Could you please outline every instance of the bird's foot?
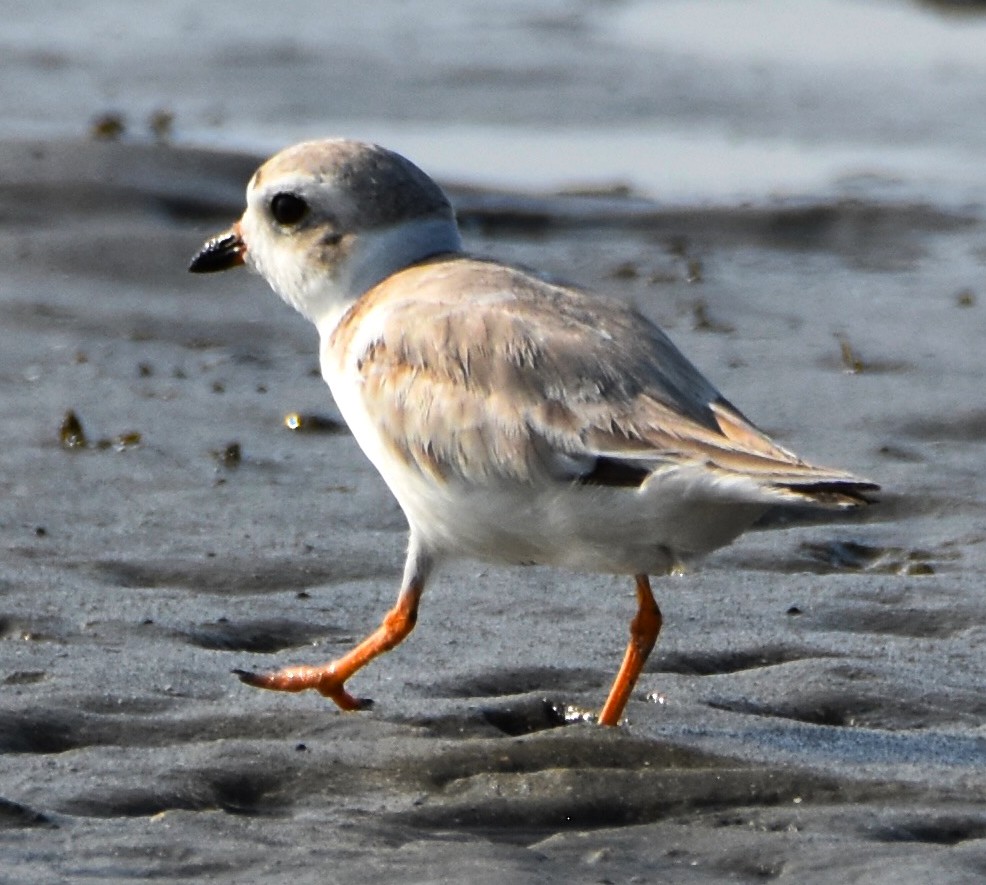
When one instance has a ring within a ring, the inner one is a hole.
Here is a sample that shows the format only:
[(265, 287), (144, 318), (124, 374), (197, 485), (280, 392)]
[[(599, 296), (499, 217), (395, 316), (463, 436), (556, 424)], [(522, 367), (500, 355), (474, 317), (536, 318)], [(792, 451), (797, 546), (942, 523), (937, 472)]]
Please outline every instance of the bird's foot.
[(352, 711), (367, 709), (373, 704), (372, 700), (357, 698), (347, 692), (344, 687), (344, 680), (336, 673), (334, 664), (331, 663), (320, 667), (303, 666), (287, 668), (269, 673), (260, 673), (238, 669), (233, 671), (245, 684), (264, 689), (278, 691), (297, 692), (312, 689), (331, 699), (343, 710)]

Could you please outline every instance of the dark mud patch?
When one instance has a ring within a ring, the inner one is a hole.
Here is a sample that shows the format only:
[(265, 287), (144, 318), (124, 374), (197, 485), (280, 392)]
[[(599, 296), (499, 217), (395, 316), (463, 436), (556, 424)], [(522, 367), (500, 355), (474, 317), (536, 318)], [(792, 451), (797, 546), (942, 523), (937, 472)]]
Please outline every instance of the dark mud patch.
[(3, 679), (2, 684), (8, 686), (20, 686), (31, 685), (42, 682), (49, 677), (47, 672), (42, 670), (15, 670), (8, 675)]
[[(113, 313), (96, 313), (90, 309), (72, 309), (64, 306), (39, 302), (24, 303), (14, 302), (5, 306), (5, 317), (10, 326), (23, 334), (37, 334), (59, 328), (88, 342), (91, 348), (98, 343), (125, 340), (140, 342), (147, 341), (172, 345), (185, 351), (197, 352), (221, 348), (234, 353), (242, 353), (246, 343), (255, 350), (258, 364), (267, 361), (268, 348), (279, 343), (287, 345), (287, 338), (277, 339), (275, 332), (258, 342), (256, 326), (248, 322), (210, 320), (202, 318), (182, 321), (155, 317), (149, 313), (121, 309)], [(65, 273), (80, 274), (82, 260), (74, 262), (63, 257)], [(57, 252), (58, 246), (50, 244), (39, 250), (38, 263), (45, 262), (53, 247)], [(140, 270), (133, 270), (135, 286), (142, 284)], [(152, 238), (148, 238), (147, 252), (157, 247)]]
[(652, 742), (627, 736), (619, 732), (581, 723), (569, 729), (551, 731), (511, 740), (468, 740), (449, 744), (417, 760), (407, 768), (407, 775), (426, 789), (443, 789), (450, 784), (481, 774), (507, 774), (534, 773), (555, 768), (580, 769), (632, 770), (656, 768), (691, 769), (734, 765), (733, 760), (725, 760), (712, 754), (668, 743)]
[(679, 652), (655, 655), (653, 662), (644, 669), (648, 672), (660, 672), (703, 676), (720, 675), (776, 666), (796, 661), (831, 656), (822, 655), (810, 649), (790, 646), (768, 646), (759, 648), (704, 652)]
[(496, 733), (511, 736), (519, 736), (561, 727), (576, 721), (594, 721), (594, 714), (581, 713), (568, 706), (566, 699), (603, 688), (610, 677), (588, 668), (532, 667), (528, 668), (494, 668), (478, 674), (459, 677), (415, 687), (433, 697), (473, 699), (498, 699), (492, 703), (481, 703), (466, 721), (454, 716), (452, 720), (431, 720), (419, 722), (437, 734), (457, 734), (474, 733), (481, 736)]
[(713, 708), (747, 715), (782, 718), (813, 725), (898, 731), (953, 727), (958, 725), (979, 726), (986, 714), (986, 699), (981, 698), (978, 692), (964, 691), (953, 688), (940, 690), (917, 686), (903, 687), (893, 685), (874, 668), (838, 664), (827, 669), (823, 679), (804, 685), (800, 680), (764, 684), (744, 698), (714, 699), (707, 702)]
[(645, 767), (639, 769), (587, 767), (573, 768), (558, 764), (535, 771), (474, 774), (448, 783), (439, 794), (432, 795), (410, 811), (398, 816), (399, 821), (417, 828), (477, 832), (494, 840), (530, 845), (553, 833), (641, 825), (752, 806), (767, 807), (818, 802), (857, 801), (889, 792), (883, 785), (841, 785), (836, 781), (786, 769), (729, 767), (724, 764), (705, 769)]
[(974, 409), (958, 415), (915, 419), (904, 424), (900, 429), (902, 435), (925, 442), (938, 442), (942, 441), (980, 444), (986, 441), (986, 409)]
[(910, 549), (889, 545), (870, 545), (847, 539), (831, 539), (820, 542), (804, 542), (799, 549), (812, 561), (831, 572), (848, 571), (903, 575), (928, 575), (936, 573), (938, 562), (958, 559), (958, 552), (953, 549), (936, 551), (921, 549)]
[(312, 644), (316, 640), (332, 637), (339, 641), (351, 640), (351, 634), (338, 628), (281, 618), (235, 621), (220, 618), (215, 622), (198, 625), (184, 630), (175, 631), (176, 635), (193, 645), (206, 649), (267, 654)]
[(376, 577), (395, 577), (394, 563), (388, 558), (368, 556), (362, 552), (347, 557), (339, 556), (329, 561), (300, 560), (296, 558), (216, 558), (206, 561), (190, 559), (165, 559), (140, 562), (116, 560), (103, 560), (93, 564), (83, 563), (78, 566), (113, 586), (137, 589), (154, 589), (162, 587), (178, 587), (201, 593), (232, 596), (304, 590), (323, 585)]
[(178, 702), (175, 698), (167, 697), (100, 695), (82, 696), (75, 701), (75, 707), (80, 711), (101, 716), (138, 717), (159, 715), (174, 709)]
[(0, 830), (55, 826), (51, 818), (41, 812), (20, 803), (5, 799), (0, 796)]
[(532, 734), (563, 727), (572, 721), (566, 715), (566, 710), (546, 699), (534, 697), (522, 697), (490, 705), (472, 706), (465, 712), (456, 712), (440, 715), (426, 715), (397, 718), (400, 723), (423, 729), (433, 738), (474, 739), (487, 739), (506, 736), (513, 737)]
[[(918, 577), (955, 569), (962, 556), (961, 545), (949, 543), (932, 548), (908, 548), (895, 545), (867, 544), (851, 538), (830, 538), (825, 540), (803, 542), (790, 553), (774, 556), (740, 553), (739, 559), (745, 569), (783, 574), (808, 574), (823, 575), (843, 573), (862, 573)], [(905, 507), (908, 513), (883, 514), (888, 519), (868, 520), (874, 522), (892, 521), (896, 518), (916, 515), (911, 508)], [(805, 524), (799, 521), (791, 524), (776, 522), (769, 528), (779, 528)]]
[(567, 724), (564, 710), (544, 699), (525, 703), (517, 703), (483, 708), (481, 714), (484, 720), (504, 735), (518, 736), (561, 727)]
[(911, 638), (948, 638), (986, 622), (986, 611), (965, 606), (933, 609), (886, 605), (878, 607), (856, 606), (850, 608), (814, 610), (808, 623), (814, 628), (855, 633), (870, 633)]
[(660, 741), (636, 739), (626, 734), (584, 724), (507, 740), (469, 740), (452, 743), (403, 765), (403, 776), (418, 784), (421, 794), (411, 807), (386, 817), (388, 821), (416, 829), (473, 833), (496, 842), (531, 845), (555, 834), (670, 822), (703, 822), (712, 827), (728, 825), (735, 817), (747, 821), (772, 809), (796, 811), (839, 804), (873, 802), (910, 795), (907, 787), (879, 782), (855, 782), (788, 767), (753, 764)]
[(650, 200), (624, 196), (546, 195), (540, 196), (453, 188), (450, 192), (461, 225), (469, 232), (493, 236), (515, 235), (542, 238), (553, 232), (586, 228), (640, 230), (658, 239), (679, 242), (752, 245), (781, 250), (831, 253), (843, 256), (851, 266), (869, 270), (892, 271), (910, 268), (928, 251), (922, 237), (929, 233), (944, 233), (974, 226), (978, 219), (927, 205), (887, 205), (850, 200), (806, 202), (799, 205), (691, 208), (665, 208)]
[(91, 699), (81, 699), (79, 705), (54, 707), (41, 711), (25, 708), (0, 711), (0, 753), (42, 755), (59, 754), (88, 747), (111, 746), (147, 748), (204, 743), (226, 739), (292, 740), (302, 733), (325, 726), (327, 713), (323, 711), (302, 712), (286, 717), (273, 712), (263, 714), (229, 713), (221, 707), (206, 713), (184, 711), (176, 701), (161, 713), (144, 713), (140, 711), (154, 706), (154, 699), (119, 703), (119, 709), (94, 712), (86, 708), (114, 706), (114, 701), (95, 705)]
[(525, 694), (530, 692), (547, 691), (561, 693), (572, 693), (597, 689), (604, 684), (605, 678), (596, 671), (580, 668), (532, 667), (528, 668), (491, 668), (480, 673), (428, 684), (428, 692), (434, 696), (456, 698), (473, 698), (500, 697)]
[(924, 710), (910, 710), (901, 704), (888, 704), (889, 699), (867, 696), (847, 697), (843, 695), (822, 693), (776, 704), (766, 704), (749, 701), (710, 702), (709, 706), (716, 709), (756, 716), (776, 717), (816, 725), (843, 727), (859, 727), (887, 729), (921, 728), (930, 724)]
[(203, 811), (222, 811), (230, 814), (260, 816), (284, 813), (291, 802), (283, 790), (288, 779), (282, 774), (249, 770), (224, 769), (217, 771), (188, 771), (173, 774), (163, 782), (151, 783), (142, 786), (93, 791), (92, 795), (66, 800), (60, 810), (69, 814), (101, 818), (126, 817), (148, 817), (174, 810)]
[(29, 712), (0, 711), (0, 753), (58, 754), (85, 745), (90, 742), (79, 727), (78, 718), (69, 713), (50, 711)]
[(202, 150), (185, 147), (178, 151), (168, 146), (133, 143), (87, 143), (82, 151), (77, 141), (7, 142), (4, 146), (4, 180), (0, 199), (30, 209), (21, 219), (43, 224), (75, 215), (90, 220), (101, 215), (115, 220), (130, 212), (140, 215), (162, 216), (181, 221), (198, 221), (220, 224), (242, 210), (244, 187), (258, 165), (258, 158), (243, 153)]
[(935, 809), (927, 809), (922, 814), (908, 813), (901, 814), (898, 819), (885, 823), (873, 830), (864, 833), (868, 838), (884, 842), (919, 842), (945, 846), (954, 846), (963, 842), (986, 839), (986, 816), (983, 812), (963, 814)]
[(46, 642), (64, 640), (70, 633), (65, 623), (59, 618), (40, 616), (22, 617), (11, 614), (0, 614), (0, 641), (6, 640), (36, 642)]

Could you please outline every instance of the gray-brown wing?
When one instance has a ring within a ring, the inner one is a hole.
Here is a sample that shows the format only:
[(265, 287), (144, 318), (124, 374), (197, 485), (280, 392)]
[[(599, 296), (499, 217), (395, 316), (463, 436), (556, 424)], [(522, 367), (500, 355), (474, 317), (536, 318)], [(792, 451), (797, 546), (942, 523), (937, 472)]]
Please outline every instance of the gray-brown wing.
[(631, 309), (541, 281), (517, 270), (472, 261), (422, 279), (405, 298), (388, 306), (380, 334), (369, 344), (359, 361), (364, 391), (386, 437), (422, 470), (444, 478), (455, 476), (480, 485), (499, 476), (525, 482), (541, 476), (612, 485), (639, 486), (655, 468), (668, 463), (700, 463), (712, 469), (744, 474), (780, 486), (836, 485), (861, 483), (849, 474), (811, 466), (775, 444), (726, 401), (656, 326)]

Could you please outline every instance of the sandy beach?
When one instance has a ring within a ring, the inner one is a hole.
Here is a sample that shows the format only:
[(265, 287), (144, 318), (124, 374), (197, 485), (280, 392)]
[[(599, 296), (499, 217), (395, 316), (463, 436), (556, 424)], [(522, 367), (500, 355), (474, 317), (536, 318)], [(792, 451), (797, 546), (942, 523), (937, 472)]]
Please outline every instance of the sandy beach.
[[(169, 6), (144, 36), (117, 16), (121, 3), (85, 2), (79, 19), (42, 33), (11, 3), (0, 185), (0, 881), (18, 883), (133, 881), (348, 883), (521, 882), (974, 882), (986, 876), (986, 651), (983, 342), (986, 337), (986, 176), (970, 161), (986, 147), (980, 59), (967, 47), (986, 20), (909, 5), (812, 1), (808, 10), (889, 17), (903, 48), (899, 69), (882, 49), (822, 90), (812, 78), (846, 58), (740, 55), (710, 38), (704, 57), (677, 2), (665, 11), (680, 57), (643, 37), (653, 25), (639, 4), (505, 5), (494, 19), (477, 0), (442, 19), (392, 3), (383, 24), (339, 6), (335, 29), (305, 31), (250, 2), (231, 24), (189, 2)], [(629, 579), (456, 563), (429, 587), (414, 634), (355, 678), (353, 690), (376, 701), (371, 711), (345, 715), (317, 695), (282, 695), (245, 688), (230, 672), (334, 658), (375, 626), (396, 595), (406, 539), (404, 517), (344, 426), (318, 373), (316, 333), (246, 271), (196, 279), (185, 268), (203, 239), (239, 216), (246, 181), (267, 150), (316, 133), (387, 139), (448, 186), (470, 251), (529, 266), (633, 304), (656, 321), (733, 402), (785, 446), (881, 483), (880, 505), (839, 521), (783, 511), (688, 574), (654, 581), (666, 626), (618, 730), (585, 721), (605, 698), (635, 605)], [(705, 177), (696, 158), (673, 162), (704, 132), (703, 150), (723, 167)], [(123, 123), (122, 133), (92, 128), (97, 117)], [(922, 60), (903, 51), (919, 45), (944, 54)], [(309, 418), (308, 431), (285, 426), (291, 412)]]

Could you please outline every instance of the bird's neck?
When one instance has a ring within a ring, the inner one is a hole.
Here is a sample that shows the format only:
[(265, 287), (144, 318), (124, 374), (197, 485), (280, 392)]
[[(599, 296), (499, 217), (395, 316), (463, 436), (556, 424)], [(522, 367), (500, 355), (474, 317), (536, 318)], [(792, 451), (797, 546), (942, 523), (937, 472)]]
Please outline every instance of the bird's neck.
[(462, 252), (462, 242), (454, 219), (432, 217), (408, 221), (401, 224), (362, 233), (338, 282), (341, 288), (353, 301), (394, 273), (419, 261), (437, 254)]
[(356, 300), (381, 282), (404, 268), (435, 255), (462, 252), (462, 241), (453, 219), (431, 217), (404, 222), (400, 224), (361, 233), (348, 259), (331, 283), (335, 296), (325, 301), (318, 317), (312, 317), (322, 336), (327, 337)]

